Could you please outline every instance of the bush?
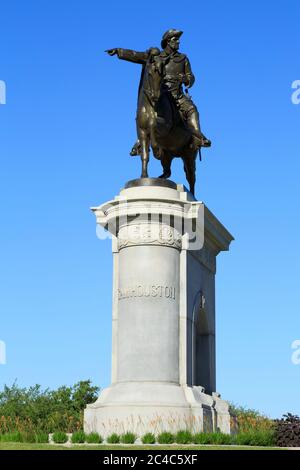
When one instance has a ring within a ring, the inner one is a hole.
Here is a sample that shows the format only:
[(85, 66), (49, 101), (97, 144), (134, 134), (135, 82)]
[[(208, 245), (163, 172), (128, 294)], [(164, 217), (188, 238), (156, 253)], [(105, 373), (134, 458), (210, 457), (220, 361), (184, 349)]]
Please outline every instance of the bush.
[(289, 414), (283, 415), (282, 420), (276, 420), (275, 431), (275, 441), (278, 446), (285, 447), (300, 447), (300, 420), (299, 416), (288, 413)]
[(23, 432), (22, 435), (22, 440), (23, 442), (32, 443), (36, 443), (36, 437), (35, 433), (31, 432)]
[(242, 433), (250, 431), (261, 431), (270, 430), (274, 428), (274, 421), (262, 414), (256, 410), (230, 404), (230, 412), (232, 416), (236, 418), (238, 430), (238, 432), (242, 432)]
[(239, 433), (235, 436), (234, 441), (234, 443), (239, 445), (260, 446), (274, 446), (275, 444), (274, 435), (274, 431), (270, 430), (266, 430), (264, 431), (251, 431)]
[(19, 432), (14, 432), (12, 433), (6, 433), (1, 435), (1, 441), (4, 442), (23, 442), (23, 437), (21, 433)]
[(174, 442), (174, 435), (172, 433), (168, 432), (163, 432), (158, 436), (157, 440), (159, 444), (173, 444)]
[(154, 434), (150, 433), (146, 433), (142, 438), (142, 443), (145, 444), (155, 444), (156, 440)]
[(220, 432), (216, 432), (218, 433), (212, 433), (211, 435), (211, 439), (213, 444), (222, 445), (228, 445), (232, 444), (233, 439), (231, 435), (222, 433)]
[(208, 433), (200, 432), (202, 433), (198, 433), (193, 436), (193, 443), (196, 444), (212, 444), (212, 433)]
[(120, 439), (121, 443), (126, 444), (134, 444), (136, 439), (136, 435), (134, 433), (128, 432), (124, 434), (122, 434)]
[(86, 435), (86, 442), (89, 443), (102, 443), (103, 441), (102, 437), (97, 433), (94, 432)]
[(52, 437), (53, 441), (56, 443), (62, 444), (67, 442), (68, 441), (68, 437), (66, 433), (58, 431), (59, 432), (55, 432)]
[(71, 441), (73, 443), (84, 443), (86, 437), (84, 432), (82, 431), (77, 431), (72, 434)]
[(49, 441), (49, 435), (47, 433), (39, 432), (41, 433), (37, 433), (35, 437), (36, 437), (36, 442), (39, 443), (48, 443)]
[(120, 442), (120, 436), (115, 433), (114, 433), (107, 438), (107, 443), (114, 444), (116, 444)]
[(175, 437), (175, 442), (178, 444), (188, 444), (192, 442), (193, 441), (193, 437), (191, 433), (189, 431), (183, 430), (182, 431), (178, 431)]
[(194, 444), (207, 444), (226, 445), (231, 445), (233, 442), (233, 436), (219, 432), (212, 433), (208, 433), (200, 432), (202, 433), (198, 433), (193, 436), (193, 440)]
[(86, 405), (96, 400), (99, 389), (91, 384), (91, 380), (85, 380), (77, 383), (71, 387), (62, 386), (56, 390), (42, 390), (40, 385), (36, 385), (28, 388), (21, 388), (15, 383), (10, 387), (5, 385), (4, 388), (0, 393), (0, 434), (17, 432), (36, 432), (36, 430), (49, 433), (55, 431), (74, 432), (83, 428), (83, 411)]

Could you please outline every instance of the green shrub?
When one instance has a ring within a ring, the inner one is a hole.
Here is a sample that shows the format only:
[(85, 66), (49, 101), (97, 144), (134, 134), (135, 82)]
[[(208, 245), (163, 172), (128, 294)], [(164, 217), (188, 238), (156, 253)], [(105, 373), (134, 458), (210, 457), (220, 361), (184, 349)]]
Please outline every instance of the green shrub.
[(94, 432), (86, 435), (86, 442), (89, 443), (96, 443), (94, 444), (102, 443), (103, 441), (102, 437), (97, 433)]
[(163, 433), (159, 434), (157, 440), (159, 444), (173, 444), (174, 442), (174, 435), (172, 433), (168, 432), (161, 432)]
[(260, 431), (259, 434), (259, 441), (261, 446), (275, 446), (276, 444), (276, 435), (275, 430), (271, 429), (270, 430)]
[(82, 431), (77, 431), (72, 434), (71, 441), (73, 443), (84, 443), (86, 438), (86, 436), (84, 432)]
[(58, 431), (53, 434), (52, 438), (55, 443), (60, 443), (58, 444), (66, 443), (68, 441), (68, 437), (66, 433), (64, 432)]
[(31, 443), (35, 443), (36, 441), (36, 436), (34, 432), (23, 432), (22, 435), (22, 441), (24, 442)]
[(208, 433), (200, 432), (202, 433), (198, 433), (193, 436), (193, 440), (194, 444), (208, 444), (225, 445), (229, 445), (233, 443), (233, 437), (230, 435), (219, 432), (212, 433)]
[(116, 444), (120, 442), (120, 436), (115, 433), (114, 433), (107, 438), (107, 443), (114, 444)]
[(1, 435), (1, 441), (4, 442), (23, 442), (23, 437), (21, 433), (19, 432), (13, 432), (11, 433), (6, 433)]
[(270, 430), (274, 428), (274, 421), (258, 411), (253, 409), (250, 409), (232, 404), (230, 406), (230, 413), (232, 416), (231, 425), (237, 424), (238, 432), (244, 433), (250, 431), (263, 431)]
[(212, 435), (211, 433), (207, 433), (201, 432), (202, 433), (198, 433), (193, 436), (193, 443), (196, 444), (202, 445), (203, 444), (211, 444), (212, 442)]
[(48, 433), (57, 431), (74, 432), (82, 429), (83, 423), (83, 411), (86, 405), (96, 400), (99, 388), (91, 385), (90, 379), (85, 381), (81, 381), (70, 387), (62, 386), (55, 390), (42, 390), (41, 385), (36, 385), (26, 388), (21, 388), (15, 383), (11, 386), (4, 386), (0, 393), (0, 434), (12, 433), (17, 432), (24, 433), (31, 432), (36, 433), (36, 430)]
[(175, 437), (175, 442), (178, 444), (188, 444), (192, 442), (193, 441), (193, 437), (191, 433), (190, 432), (186, 430), (181, 430), (183, 431), (178, 431)]
[(266, 430), (264, 431), (251, 431), (239, 433), (235, 436), (234, 440), (236, 444), (240, 445), (259, 446), (275, 446), (275, 435), (274, 431), (270, 430)]
[(252, 445), (254, 435), (253, 431), (247, 431), (249, 432), (244, 432), (238, 433), (235, 437), (235, 443), (238, 445)]
[(145, 444), (155, 444), (156, 441), (155, 436), (155, 435), (151, 433), (146, 433), (142, 438), (142, 443)]
[(46, 433), (41, 432), (37, 433), (35, 437), (36, 437), (36, 442), (39, 443), (48, 443), (49, 441), (49, 435)]
[(121, 443), (128, 444), (134, 444), (136, 439), (136, 435), (134, 433), (128, 432), (124, 434), (122, 434), (120, 439)]
[(218, 433), (212, 433), (211, 435), (211, 439), (213, 444), (224, 445), (231, 445), (233, 440), (231, 435), (222, 433), (220, 432), (216, 432)]

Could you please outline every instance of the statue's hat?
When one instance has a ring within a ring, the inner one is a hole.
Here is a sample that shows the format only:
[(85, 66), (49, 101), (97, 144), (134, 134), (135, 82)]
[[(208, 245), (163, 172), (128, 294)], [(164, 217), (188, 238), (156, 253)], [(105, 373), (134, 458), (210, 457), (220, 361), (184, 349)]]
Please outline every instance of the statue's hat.
[(164, 49), (166, 46), (169, 38), (170, 39), (172, 37), (177, 37), (179, 38), (183, 33), (183, 31), (181, 31), (174, 29), (169, 29), (169, 30), (165, 32), (162, 38), (161, 45), (161, 47)]

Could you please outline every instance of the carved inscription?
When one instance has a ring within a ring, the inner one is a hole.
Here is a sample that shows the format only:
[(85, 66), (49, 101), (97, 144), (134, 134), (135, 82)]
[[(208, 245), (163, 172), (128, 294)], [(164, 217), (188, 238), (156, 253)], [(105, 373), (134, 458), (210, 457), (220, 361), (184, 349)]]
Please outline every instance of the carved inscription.
[(123, 299), (143, 297), (161, 298), (165, 298), (169, 299), (174, 300), (176, 296), (175, 287), (169, 286), (158, 285), (152, 284), (154, 285), (148, 285), (146, 286), (142, 285), (138, 285), (130, 287), (126, 287), (118, 290), (118, 296), (119, 300)]

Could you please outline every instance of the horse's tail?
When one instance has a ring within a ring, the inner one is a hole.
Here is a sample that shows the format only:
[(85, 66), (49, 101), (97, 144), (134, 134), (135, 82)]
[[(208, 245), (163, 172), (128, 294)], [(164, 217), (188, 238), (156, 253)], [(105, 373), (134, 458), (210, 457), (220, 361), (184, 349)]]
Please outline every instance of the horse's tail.
[(199, 150), (199, 160), (202, 161), (201, 147), (200, 145), (198, 152)]

